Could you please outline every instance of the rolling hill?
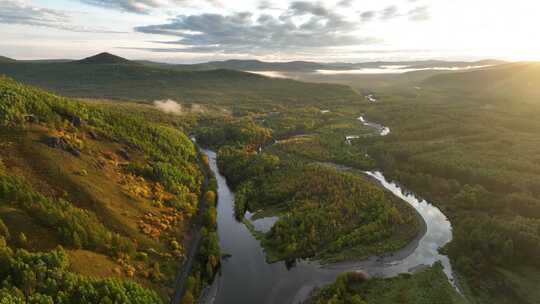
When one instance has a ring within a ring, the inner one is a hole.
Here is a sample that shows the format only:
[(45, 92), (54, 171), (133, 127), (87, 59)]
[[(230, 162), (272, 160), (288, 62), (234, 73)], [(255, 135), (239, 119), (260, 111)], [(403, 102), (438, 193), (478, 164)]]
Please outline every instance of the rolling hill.
[(306, 83), (287, 79), (274, 79), (243, 72), (223, 69), (199, 71), (178, 70), (166, 65), (155, 66), (140, 64), (109, 54), (100, 54), (80, 61), (66, 62), (0, 62), (0, 74), (4, 74), (17, 80), (68, 96), (81, 97), (120, 99), (146, 101), (168, 98), (186, 102), (236, 105), (247, 104), (273, 104), (292, 105), (311, 104), (315, 102), (331, 104), (349, 102), (360, 98), (351, 88), (342, 85)]
[(435, 75), (426, 79), (423, 83), (425, 86), (439, 90), (451, 90), (464, 93), (487, 96), (512, 97), (521, 97), (525, 99), (531, 99), (538, 100), (540, 96), (540, 63), (532, 62), (522, 62), (502, 65), (484, 69), (472, 71), (453, 73)]

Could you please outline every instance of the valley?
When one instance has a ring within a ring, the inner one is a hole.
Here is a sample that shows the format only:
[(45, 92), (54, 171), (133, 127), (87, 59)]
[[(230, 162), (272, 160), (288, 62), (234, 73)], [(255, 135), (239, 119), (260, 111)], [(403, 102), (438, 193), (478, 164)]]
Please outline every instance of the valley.
[[(535, 303), (539, 297), (527, 287), (538, 283), (539, 226), (537, 113), (536, 64), (491, 62), (493, 66), (467, 70), (428, 70), (386, 75), (323, 75), (319, 80), (336, 84), (309, 83), (315, 78), (275, 79), (238, 71), (198, 67), (181, 67), (131, 61), (107, 53), (74, 62), (22, 62), (0, 59), (0, 73), (8, 75), (0, 80), (1, 167), (0, 174), (1, 259), (3, 288), (0, 294), (15, 301), (23, 299), (73, 302), (82, 295), (91, 303), (106, 297), (133, 303), (256, 303), (360, 303)], [(175, 110), (156, 106), (155, 100), (172, 99)], [(443, 63), (408, 62), (420, 68), (439, 66)], [(44, 281), (67, 287), (62, 295)], [(253, 69), (253, 62), (232, 62), (240, 67)], [(61, 97), (28, 85), (40, 87), (68, 97)], [(468, 66), (453, 61), (448, 66)], [(101, 286), (118, 286), (116, 291)]]

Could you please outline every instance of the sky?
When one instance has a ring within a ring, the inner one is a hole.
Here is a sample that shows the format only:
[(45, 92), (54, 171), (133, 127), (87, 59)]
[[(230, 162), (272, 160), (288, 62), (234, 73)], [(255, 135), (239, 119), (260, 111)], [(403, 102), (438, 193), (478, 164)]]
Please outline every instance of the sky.
[(0, 55), (18, 59), (49, 59), (54, 58), (77, 59), (106, 51), (131, 59), (144, 59), (175, 63), (188, 63), (232, 59), (256, 59), (270, 61), (304, 60), (324, 62), (358, 62), (378, 60), (392, 61), (430, 59), (457, 60), (501, 59), (508, 60), (540, 60), (540, 0), (344, 0), (326, 1), (266, 0), (0, 0)]

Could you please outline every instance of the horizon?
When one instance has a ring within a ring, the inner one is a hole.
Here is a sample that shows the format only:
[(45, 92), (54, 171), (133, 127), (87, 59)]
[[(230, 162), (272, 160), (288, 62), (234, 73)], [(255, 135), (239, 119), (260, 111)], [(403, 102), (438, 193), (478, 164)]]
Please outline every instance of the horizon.
[(18, 61), (56, 61), (54, 60), (78, 61), (94, 57), (99, 55), (106, 54), (116, 56), (127, 60), (136, 62), (139, 61), (149, 61), (157, 63), (186, 65), (195, 64), (201, 64), (215, 62), (240, 61), (253, 61), (265, 63), (284, 63), (301, 62), (323, 64), (351, 64), (372, 63), (381, 62), (386, 63), (421, 62), (438, 61), (445, 62), (468, 62), (472, 63), (484, 61), (500, 61), (510, 63), (521, 61), (503, 60), (491, 58), (486, 58), (475, 60), (453, 60), (433, 58), (434, 59), (423, 59), (417, 60), (413, 59), (401, 60), (379, 60), (357, 61), (320, 61), (298, 60), (268, 61), (255, 58), (238, 59), (234, 58), (195, 62), (191, 63), (177, 63), (162, 61), (158, 59), (151, 60), (142, 58), (132, 58), (121, 56), (115, 53), (105, 51), (86, 56), (81, 58), (46, 58), (24, 59), (20, 59), (7, 56), (0, 54), (0, 56)]
[[(169, 63), (196, 63), (234, 59), (273, 62), (302, 61), (327, 62), (418, 61), (422, 60), (473, 61), (488, 59), (511, 61), (540, 61), (540, 45), (533, 38), (540, 22), (535, 16), (540, 4), (531, 0), (503, 1), (496, 3), (484, 0), (474, 2), (459, 0), (446, 3), (442, 1), (408, 0), (356, 1), (352, 0), (330, 1), (253, 0), (232, 4), (217, 0), (194, 1), (190, 0), (116, 0), (112, 1), (90, 0), (0, 0), (0, 22), (2, 26), (0, 55), (20, 60), (59, 59), (82, 59), (104, 51), (135, 60), (148, 60)], [(500, 22), (503, 17), (507, 22)]]

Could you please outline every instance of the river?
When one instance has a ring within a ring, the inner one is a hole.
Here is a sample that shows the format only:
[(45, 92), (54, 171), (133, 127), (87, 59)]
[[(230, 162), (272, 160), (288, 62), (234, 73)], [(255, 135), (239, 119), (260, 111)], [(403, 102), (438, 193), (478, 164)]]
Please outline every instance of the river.
[(264, 251), (260, 244), (243, 223), (237, 221), (234, 216), (234, 195), (227, 185), (226, 180), (219, 172), (216, 162), (216, 154), (212, 151), (203, 151), (208, 155), (210, 167), (216, 176), (218, 184), (218, 231), (222, 253), (232, 255), (222, 260), (222, 268), (203, 300), (207, 303), (227, 304), (254, 303), (298, 303), (304, 300), (314, 288), (331, 283), (342, 273), (347, 271), (362, 270), (373, 276), (391, 277), (402, 273), (411, 272), (439, 261), (443, 264), (445, 272), (451, 282), (454, 282), (451, 266), (447, 257), (437, 251), (452, 239), (451, 225), (445, 215), (436, 207), (403, 190), (398, 184), (387, 181), (381, 172), (363, 172), (367, 175), (376, 180), (385, 188), (414, 207), (425, 223), (424, 229), (409, 245), (399, 251), (357, 262), (349, 262), (327, 265), (321, 265), (315, 262), (301, 260), (296, 262), (293, 266), (280, 262), (270, 264), (266, 262)]

